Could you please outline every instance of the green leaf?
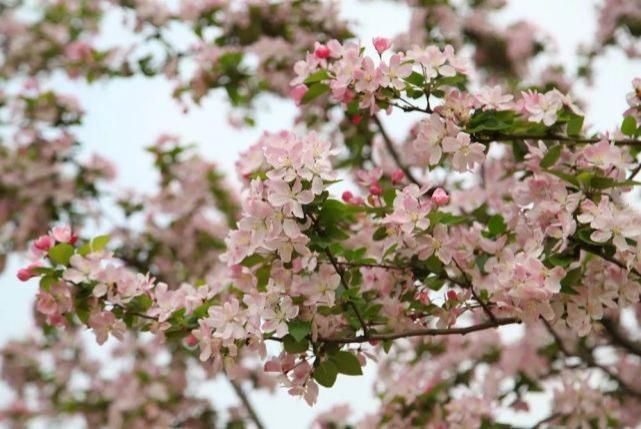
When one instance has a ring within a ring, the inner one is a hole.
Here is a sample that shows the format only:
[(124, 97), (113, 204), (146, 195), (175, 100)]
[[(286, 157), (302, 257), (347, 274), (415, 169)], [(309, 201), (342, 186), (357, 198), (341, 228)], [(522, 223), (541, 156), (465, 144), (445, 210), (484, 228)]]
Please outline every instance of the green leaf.
[(104, 249), (108, 244), (110, 240), (110, 236), (108, 235), (103, 235), (95, 237), (91, 240), (90, 245), (92, 252), (98, 252)]
[(502, 234), (507, 230), (507, 226), (502, 216), (498, 214), (491, 216), (488, 222), (488, 231), (482, 234), (487, 238), (493, 238), (497, 237)]
[(257, 282), (257, 287), (258, 291), (262, 292), (266, 292), (266, 287), (270, 277), (271, 271), (271, 263), (268, 263), (259, 268), (256, 272)]
[(579, 180), (574, 176), (570, 174), (561, 171), (553, 170), (548, 170), (547, 173), (554, 175), (567, 182), (577, 187), (579, 187)]
[(244, 258), (240, 265), (250, 268), (259, 263), (264, 261), (264, 257), (258, 254), (253, 254)]
[(387, 229), (385, 226), (381, 226), (374, 232), (373, 236), (373, 240), (376, 241), (380, 241), (387, 237)]
[(49, 249), (48, 254), (49, 258), (53, 263), (61, 265), (68, 265), (70, 259), (74, 252), (74, 247), (67, 243), (60, 243)]
[(329, 77), (327, 70), (323, 69), (322, 69), (308, 76), (304, 81), (305, 85), (309, 85), (328, 79)]
[(422, 87), (424, 83), (424, 79), (423, 75), (415, 71), (413, 71), (408, 77), (404, 79), (407, 82), (419, 87)]
[(302, 353), (306, 352), (308, 348), (308, 342), (306, 338), (300, 341), (296, 341), (291, 335), (286, 335), (283, 339), (283, 343), (285, 351), (289, 353), (295, 354)]
[(579, 281), (582, 277), (582, 269), (579, 267), (572, 270), (568, 271), (565, 277), (561, 281), (561, 292), (568, 294), (579, 294), (573, 287), (573, 286), (577, 285)]
[(514, 112), (506, 111), (496, 111), (492, 110), (484, 111), (477, 110), (473, 115), (469, 122), (467, 132), (473, 134), (482, 131), (500, 131), (512, 128), (516, 115)]
[(584, 117), (582, 116), (574, 116), (568, 121), (567, 126), (567, 134), (570, 136), (576, 136), (580, 135), (581, 132), (583, 127)]
[(608, 177), (596, 176), (591, 178), (590, 183), (591, 187), (598, 189), (604, 189), (618, 187), (626, 187), (637, 186), (641, 185), (641, 183), (633, 180), (617, 181), (615, 179)]
[(550, 148), (540, 162), (540, 167), (546, 169), (552, 167), (556, 163), (560, 156), (563, 147), (559, 144)]
[(55, 284), (58, 280), (55, 276), (48, 274), (41, 278), (39, 285), (40, 289), (46, 291), (50, 291), (52, 285)]
[(436, 291), (441, 289), (445, 282), (445, 279), (440, 278), (436, 277), (429, 277), (424, 280), (424, 284), (430, 289)]
[(302, 98), (301, 101), (303, 103), (308, 103), (327, 92), (331, 89), (328, 85), (318, 82), (311, 85), (308, 90)]
[(353, 354), (347, 351), (340, 351), (331, 357), (331, 361), (334, 363), (339, 373), (350, 375), (362, 375), (362, 369), (359, 361), (357, 357)]
[(325, 360), (318, 365), (314, 370), (313, 375), (314, 379), (321, 385), (328, 388), (333, 386), (336, 380), (338, 372), (338, 369), (334, 363), (330, 360)]
[(637, 131), (636, 126), (636, 121), (634, 117), (632, 116), (626, 116), (623, 121), (621, 127), (621, 132), (626, 135), (629, 136), (635, 136)]
[(435, 255), (431, 255), (428, 259), (424, 261), (425, 266), (429, 271), (433, 273), (438, 273), (436, 274), (443, 272), (443, 264)]
[(289, 330), (289, 334), (294, 338), (296, 342), (301, 342), (306, 336), (310, 334), (311, 330), (311, 323), (308, 321), (293, 320), (288, 323)]

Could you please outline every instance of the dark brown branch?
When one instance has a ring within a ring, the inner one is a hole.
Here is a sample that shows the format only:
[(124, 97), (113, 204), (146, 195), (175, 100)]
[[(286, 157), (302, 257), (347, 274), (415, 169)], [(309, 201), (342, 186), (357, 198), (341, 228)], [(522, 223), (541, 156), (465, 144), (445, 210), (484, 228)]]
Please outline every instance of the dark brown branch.
[(381, 341), (423, 336), (464, 335), (470, 333), (494, 328), (505, 325), (521, 323), (519, 319), (513, 318), (504, 318), (465, 327), (451, 328), (431, 328), (417, 329), (394, 333), (372, 334), (366, 337), (365, 336), (336, 338), (324, 338), (320, 340), (324, 342), (342, 344), (353, 343), (362, 343), (374, 340)]
[(634, 341), (628, 338), (622, 334), (615, 324), (613, 320), (608, 318), (604, 318), (601, 323), (605, 330), (611, 338), (613, 340), (613, 344), (618, 346), (637, 356), (641, 357), (641, 344)]
[(641, 399), (641, 392), (636, 390), (623, 380), (615, 373), (610, 370), (607, 366), (600, 364), (595, 360), (591, 350), (584, 348), (582, 353), (574, 353), (565, 347), (562, 340), (550, 324), (546, 320), (542, 319), (547, 329), (554, 339), (563, 354), (568, 357), (576, 357), (582, 360), (589, 367), (598, 369), (605, 373), (608, 377), (619, 385), (620, 389), (629, 395)]
[(141, 313), (133, 311), (128, 310), (127, 308), (121, 305), (117, 304), (113, 304), (113, 307), (121, 309), (124, 313), (142, 318), (153, 321), (158, 321), (158, 317), (151, 316)]
[[(484, 143), (518, 140), (539, 140), (565, 142), (575, 144), (587, 144), (596, 143), (602, 140), (601, 138), (584, 138), (556, 135), (545, 135), (527, 134), (511, 135), (497, 134), (493, 136), (484, 138), (478, 137), (471, 137), (475, 142)], [(618, 140), (607, 140), (618, 145), (637, 146), (641, 146), (641, 140), (635, 139), (620, 139)]]
[(227, 376), (230, 383), (236, 394), (243, 404), (249, 415), (249, 416), (255, 425), (257, 429), (265, 429), (265, 427), (258, 416), (247, 395), (240, 384)]
[(377, 115), (373, 115), (373, 119), (376, 124), (385, 143), (387, 149), (397, 165), (409, 180), (420, 187), (422, 186), (421, 182), (412, 174), (408, 167), (404, 165), (394, 147), (394, 145), (390, 137), (387, 133), (380, 119)]
[[(330, 248), (325, 248), (325, 252), (327, 256), (335, 270), (338, 274), (340, 278), (341, 283), (346, 290), (351, 289), (344, 278), (344, 273), (343, 269), (339, 266), (336, 259), (329, 249)], [(364, 332), (364, 337), (368, 337), (369, 335), (368, 327), (363, 317), (354, 302), (348, 299), (348, 303), (355, 313)]]
[(475, 300), (480, 304), (483, 310), (488, 317), (491, 321), (496, 322), (496, 318), (490, 309), (485, 302), (483, 302), (477, 294), (472, 283), (465, 272), (456, 260), (452, 259), (456, 266), (461, 272), (466, 284)]
[[(349, 290), (350, 288), (346, 281), (344, 277), (344, 270), (338, 264), (337, 260), (331, 252), (328, 247), (325, 247), (324, 252), (340, 278), (341, 283), (345, 290)], [(363, 330), (364, 336), (368, 337), (368, 327), (363, 317), (354, 302), (348, 299), (347, 303), (352, 309), (356, 315)], [(315, 229), (320, 233), (318, 221), (314, 216), (310, 214), (309, 217), (313, 223)]]
[(575, 240), (572, 240), (577, 244), (579, 248), (585, 251), (601, 258), (616, 265), (620, 268), (626, 271), (632, 272), (637, 276), (641, 278), (641, 274), (638, 270), (634, 268), (628, 269), (626, 264), (611, 256), (607, 255), (602, 252), (600, 247), (592, 245)]

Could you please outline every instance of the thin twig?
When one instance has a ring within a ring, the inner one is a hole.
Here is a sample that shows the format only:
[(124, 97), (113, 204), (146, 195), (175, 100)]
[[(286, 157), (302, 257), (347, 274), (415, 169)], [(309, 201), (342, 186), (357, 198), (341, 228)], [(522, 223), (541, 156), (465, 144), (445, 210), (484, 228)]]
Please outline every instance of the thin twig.
[(600, 321), (602, 325), (616, 345), (624, 349), (633, 354), (641, 357), (641, 344), (634, 341), (624, 336), (616, 326), (613, 320), (609, 318), (605, 318)]
[(265, 427), (258, 416), (246, 393), (243, 389), (241, 385), (227, 376), (227, 378), (229, 381), (236, 394), (243, 404), (245, 408), (249, 414), (249, 416), (254, 423), (257, 429), (265, 429)]
[[(339, 276), (342, 285), (346, 291), (350, 290), (350, 287), (344, 277), (344, 271), (339, 265), (336, 259), (328, 247), (325, 247), (324, 251), (334, 269)], [(356, 315), (363, 330), (364, 336), (367, 337), (369, 333), (367, 324), (354, 302), (349, 298), (347, 302), (352, 309)], [(313, 223), (314, 227), (319, 234), (321, 232), (319, 228), (318, 221), (314, 216), (310, 214), (309, 216)]]
[(394, 147), (394, 145), (390, 137), (387, 133), (380, 119), (377, 115), (373, 115), (373, 119), (376, 124), (385, 143), (387, 149), (397, 165), (409, 180), (420, 187), (423, 185), (411, 172), (408, 167), (404, 165)]
[[(351, 289), (344, 278), (344, 272), (338, 264), (336, 259), (329, 249), (330, 248), (325, 248), (325, 252), (335, 270), (338, 274), (340, 278), (341, 283), (346, 290)], [(353, 301), (349, 300), (348, 299), (348, 303), (355, 313), (363, 330), (365, 338), (369, 336), (368, 327), (363, 317)]]
[(618, 383), (621, 390), (634, 397), (641, 398), (641, 391), (638, 391), (633, 388), (616, 374), (611, 371), (607, 366), (597, 363), (590, 349), (584, 348), (584, 353), (575, 353), (571, 352), (566, 348), (561, 339), (551, 325), (544, 319), (542, 319), (547, 329), (554, 339), (563, 354), (568, 357), (576, 357), (584, 361), (587, 366), (589, 367), (598, 369), (605, 373), (610, 379)]
[(466, 284), (475, 300), (480, 304), (483, 310), (488, 317), (491, 321), (496, 322), (496, 318), (486, 303), (482, 301), (475, 291), (472, 283), (465, 272), (456, 260), (452, 258), (452, 260), (461, 272)]

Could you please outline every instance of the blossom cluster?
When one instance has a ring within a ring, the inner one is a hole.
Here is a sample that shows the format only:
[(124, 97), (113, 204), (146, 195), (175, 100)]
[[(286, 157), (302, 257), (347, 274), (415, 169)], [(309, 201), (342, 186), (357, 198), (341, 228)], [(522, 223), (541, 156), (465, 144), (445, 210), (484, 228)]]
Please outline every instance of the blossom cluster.
[[(531, 426), (622, 427), (639, 425), (639, 347), (627, 322), (641, 319), (641, 234), (639, 212), (629, 200), (637, 186), (641, 80), (634, 79), (619, 130), (589, 135), (581, 108), (561, 70), (550, 65), (531, 85), (519, 82), (532, 58), (547, 45), (529, 22), (496, 29), (489, 15), (503, 6), (502, 1), (408, 2), (412, 9), (411, 31), (394, 39), (377, 37), (366, 47), (354, 41), (334, 2), (186, 1), (177, 6), (154, 0), (91, 2), (63, 0), (45, 4), (30, 20), (2, 5), (0, 21), (0, 76), (8, 80), (65, 70), (69, 77), (88, 79), (165, 74), (176, 86), (175, 97), (188, 93), (198, 103), (214, 88), (223, 88), (233, 107), (248, 107), (260, 93), (290, 94), (299, 106), (298, 131), (266, 132), (236, 163), (241, 193), (226, 180), (215, 163), (195, 154), (174, 135), (163, 135), (148, 150), (159, 173), (158, 191), (150, 195), (124, 194), (117, 202), (124, 223), (90, 239), (79, 226), (93, 213), (86, 207), (100, 202), (99, 181), (114, 174), (106, 160), (76, 161), (72, 127), (82, 122), (83, 110), (73, 98), (40, 89), (37, 79), (28, 79), (20, 93), (0, 96), (0, 114), (6, 115), (13, 133), (0, 148), (0, 229), (4, 251), (28, 248), (31, 261), (16, 273), (20, 281), (40, 281), (34, 305), (44, 340), (9, 344), (3, 351), (3, 375), (18, 399), (0, 414), (0, 419), (19, 423), (60, 413), (81, 414), (89, 425), (148, 427), (212, 425), (212, 409), (190, 395), (185, 382), (190, 368), (201, 369), (208, 380), (221, 375), (231, 379), (247, 413), (231, 411), (233, 426), (246, 417), (261, 426), (239, 383), (272, 389), (277, 383), (312, 406), (323, 388), (333, 387), (339, 375), (360, 376), (363, 367), (378, 361), (379, 373), (375, 388), (381, 407), (359, 423), (359, 427), (502, 427), (501, 410), (527, 414), (531, 407), (530, 394), (542, 389), (552, 393), (551, 414)], [(88, 328), (101, 346), (112, 337), (120, 340), (119, 352), (140, 357), (114, 379), (86, 367), (83, 349), (67, 350), (81, 328)], [(116, 10), (143, 44), (101, 49), (93, 42), (105, 15)], [(410, 131), (397, 141), (386, 131), (387, 117), (400, 111), (415, 113)], [(634, 11), (624, 2), (612, 2), (612, 25), (634, 31)], [(317, 418), (318, 427), (345, 427), (349, 409), (343, 405)], [(57, 383), (69, 378), (75, 365), (95, 384), (90, 391)], [(195, 40), (188, 48), (172, 46), (170, 34), (175, 25), (186, 27)], [(51, 361), (60, 374), (52, 376), (28, 355)], [(506, 325), (519, 332), (510, 338), (493, 329)], [(38, 404), (24, 394), (25, 388), (38, 391)], [(161, 354), (170, 355), (169, 363), (153, 360)]]

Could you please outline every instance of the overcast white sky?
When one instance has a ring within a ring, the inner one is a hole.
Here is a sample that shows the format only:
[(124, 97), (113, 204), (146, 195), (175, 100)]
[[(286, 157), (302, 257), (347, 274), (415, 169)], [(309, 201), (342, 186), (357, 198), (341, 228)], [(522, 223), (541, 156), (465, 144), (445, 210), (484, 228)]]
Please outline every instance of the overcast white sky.
[[(96, 151), (117, 163), (119, 176), (118, 183), (124, 187), (134, 187), (138, 190), (152, 190), (155, 182), (150, 159), (143, 150), (161, 131), (183, 135), (186, 141), (197, 142), (202, 153), (219, 164), (233, 177), (233, 165), (239, 152), (254, 142), (263, 130), (276, 130), (288, 127), (295, 112), (292, 103), (270, 97), (262, 101), (256, 129), (242, 131), (232, 130), (227, 124), (227, 106), (221, 93), (209, 97), (200, 109), (193, 109), (185, 116), (171, 99), (169, 85), (161, 79), (136, 79), (91, 85), (58, 83), (59, 87), (77, 95), (87, 111), (86, 120), (78, 133), (87, 153)], [(577, 43), (590, 41), (595, 29), (595, 2), (586, 0), (512, 0), (507, 10), (500, 18), (501, 23), (521, 18), (531, 19), (544, 31), (554, 36), (558, 42), (558, 58), (569, 67), (575, 65), (574, 54)], [(376, 371), (370, 364), (363, 377), (340, 376), (335, 387), (330, 392), (321, 388), (319, 403), (313, 410), (302, 401), (289, 397), (283, 389), (276, 397), (264, 394), (252, 394), (259, 413), (269, 428), (301, 428), (303, 422), (311, 422), (314, 415), (329, 408), (332, 404), (347, 401), (359, 415), (376, 408), (370, 389)], [(581, 88), (581, 98), (591, 101), (586, 122), (601, 130), (610, 129), (618, 125), (625, 106), (625, 94), (630, 91), (630, 80), (640, 73), (639, 63), (630, 63), (619, 53), (611, 53), (597, 64), (597, 79), (593, 88)], [(31, 303), (36, 291), (36, 284), (18, 284), (14, 273), (21, 262), (13, 257), (0, 281), (0, 343), (26, 334), (32, 326)], [(409, 12), (402, 6), (383, 1), (366, 1), (347, 0), (340, 2), (345, 17), (357, 22), (360, 39), (368, 42), (374, 36), (393, 36), (408, 26)], [(236, 402), (232, 391), (223, 383), (205, 389), (219, 406)], [(406, 128), (407, 120), (388, 117), (392, 135), (402, 137)]]

